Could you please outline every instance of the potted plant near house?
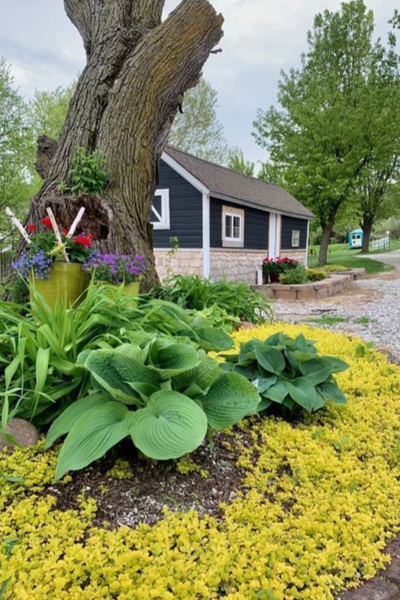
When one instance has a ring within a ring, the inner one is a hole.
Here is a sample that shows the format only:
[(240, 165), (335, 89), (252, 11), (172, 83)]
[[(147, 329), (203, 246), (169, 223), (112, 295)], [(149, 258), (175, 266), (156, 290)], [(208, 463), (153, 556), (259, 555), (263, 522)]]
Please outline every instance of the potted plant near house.
[(143, 257), (139, 255), (134, 256), (118, 254), (103, 254), (96, 249), (90, 256), (88, 260), (83, 266), (84, 271), (92, 275), (94, 282), (100, 285), (105, 285), (107, 295), (113, 298), (118, 288), (120, 288), (123, 295), (134, 296), (138, 296), (140, 289), (140, 284), (145, 268)]
[(40, 220), (45, 231), (37, 232), (34, 225), (27, 225), (26, 230), (8, 209), (7, 213), (20, 231), (27, 242), (27, 250), (12, 264), (12, 268), (20, 274), (29, 284), (32, 299), (33, 290), (37, 290), (44, 298), (49, 307), (54, 309), (58, 303), (65, 303), (68, 307), (78, 303), (88, 286), (89, 282), (89, 276), (82, 268), (83, 264), (88, 260), (91, 253), (92, 235), (84, 232), (74, 235), (78, 224), (85, 209), (81, 209), (69, 231), (60, 232), (51, 209), (48, 209), (48, 216)]
[(279, 278), (281, 274), (286, 272), (294, 268), (300, 264), (296, 260), (285, 257), (278, 257), (274, 259), (265, 258), (263, 261), (262, 269), (265, 280), (266, 283), (270, 283), (279, 282)]

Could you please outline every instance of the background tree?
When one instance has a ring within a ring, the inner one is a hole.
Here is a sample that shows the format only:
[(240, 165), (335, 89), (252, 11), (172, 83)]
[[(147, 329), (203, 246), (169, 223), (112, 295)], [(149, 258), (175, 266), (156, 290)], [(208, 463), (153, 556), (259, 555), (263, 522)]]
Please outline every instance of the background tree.
[(255, 170), (255, 163), (245, 160), (243, 151), (239, 148), (234, 147), (229, 154), (228, 167), (233, 170), (244, 174), (250, 176), (254, 176)]
[[(184, 0), (162, 23), (163, 0), (121, 0), (105, 3), (100, 0), (63, 0), (67, 15), (81, 34), (86, 52), (87, 63), (77, 83), (76, 90), (71, 100), (65, 125), (57, 143), (41, 138), (39, 147), (41, 172), (46, 182), (31, 203), (28, 220), (39, 226), (46, 207), (51, 206), (61, 227), (69, 227), (80, 205), (87, 209), (81, 226), (93, 233), (96, 244), (104, 250), (143, 255), (147, 266), (144, 290), (149, 288), (158, 280), (152, 248), (152, 230), (149, 220), (151, 205), (157, 183), (159, 161), (177, 111), (187, 90), (198, 83), (203, 65), (222, 36), (222, 16), (218, 15), (207, 0)], [(60, 192), (60, 183), (70, 184), (71, 163), (79, 148), (83, 148), (88, 155), (102, 151), (106, 157), (109, 182), (98, 196), (83, 194), (77, 197)]]
[[(267, 112), (259, 111), (255, 124), (255, 136), (258, 143), (269, 150), (272, 163), (286, 182), (291, 193), (310, 208), (316, 215), (323, 231), (319, 258), (320, 263), (326, 263), (328, 246), (338, 212), (345, 203), (354, 201), (354, 186), (362, 171), (370, 164), (378, 149), (377, 140), (380, 134), (375, 111), (368, 116), (368, 104), (371, 100), (373, 87), (369, 87), (371, 73), (378, 70), (377, 63), (385, 59), (378, 46), (373, 44), (374, 20), (372, 11), (368, 11), (362, 0), (343, 3), (339, 12), (326, 11), (316, 15), (313, 29), (308, 35), (308, 52), (302, 56), (301, 66), (299, 70), (292, 69), (288, 74), (282, 73), (279, 83), (278, 99), (282, 109), (270, 108)], [(365, 119), (372, 122), (366, 129)]]
[(217, 117), (216, 109), (218, 105), (217, 94), (209, 82), (202, 78), (197, 86), (185, 93), (182, 105), (182, 112), (177, 115), (168, 138), (168, 143), (182, 150), (219, 164), (226, 164), (228, 156), (228, 147), (224, 133), (224, 129)]
[(32, 140), (26, 118), (26, 104), (13, 86), (13, 79), (10, 68), (6, 63), (5, 59), (1, 57), (0, 62), (0, 216), (0, 236), (4, 230), (5, 221), (3, 208), (8, 205), (12, 207), (15, 212), (20, 213), (26, 208), (32, 190), (28, 167), (32, 149)]

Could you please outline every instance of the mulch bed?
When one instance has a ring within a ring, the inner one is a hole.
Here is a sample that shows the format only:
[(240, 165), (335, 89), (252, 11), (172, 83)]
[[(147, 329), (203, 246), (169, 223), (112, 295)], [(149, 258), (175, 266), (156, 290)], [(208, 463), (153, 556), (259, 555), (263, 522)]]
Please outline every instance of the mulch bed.
[[(202, 516), (207, 514), (219, 520), (222, 516), (221, 503), (230, 503), (239, 491), (245, 491), (242, 482), (244, 471), (236, 466), (237, 457), (235, 452), (224, 447), (224, 441), (229, 440), (232, 444), (232, 438), (218, 432), (214, 437), (215, 446), (212, 453), (207, 442), (190, 455), (197, 468), (207, 471), (207, 477), (194, 470), (182, 475), (177, 469), (175, 461), (161, 461), (139, 460), (133, 445), (128, 442), (121, 443), (105, 457), (83, 470), (71, 474), (73, 480), (65, 484), (57, 484), (47, 488), (46, 492), (57, 498), (57, 508), (61, 510), (75, 509), (79, 508), (79, 497), (84, 489), (85, 496), (96, 499), (98, 507), (94, 525), (104, 528), (104, 522), (108, 523), (107, 527), (115, 529), (121, 526), (135, 527), (140, 523), (153, 524), (163, 518), (165, 509), (176, 511), (196, 510)], [(129, 479), (121, 479), (107, 475), (107, 471), (113, 467), (117, 458), (129, 462), (133, 476)]]

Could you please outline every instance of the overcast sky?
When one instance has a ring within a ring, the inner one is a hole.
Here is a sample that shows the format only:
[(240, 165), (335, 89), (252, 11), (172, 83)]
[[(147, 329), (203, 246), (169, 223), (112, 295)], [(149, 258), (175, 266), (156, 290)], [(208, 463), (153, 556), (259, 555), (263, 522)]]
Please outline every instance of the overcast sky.
[[(277, 86), (280, 70), (298, 66), (301, 53), (307, 49), (306, 34), (312, 27), (315, 14), (326, 9), (337, 10), (340, 6), (340, 0), (212, 0), (213, 6), (225, 16), (224, 30), (225, 34), (220, 45), (224, 53), (210, 56), (204, 70), (204, 75), (218, 92), (219, 104), (218, 115), (224, 126), (228, 143), (243, 148), (246, 158), (256, 161), (265, 158), (264, 152), (256, 145), (251, 136), (252, 124), (258, 108), (265, 109), (276, 101)], [(80, 37), (64, 13), (63, 0), (0, 0), (0, 56), (4, 56), (12, 68), (16, 83), (25, 97), (31, 96), (35, 88), (51, 90), (59, 86), (67, 86), (84, 66), (85, 57)], [(374, 10), (378, 34), (385, 38), (389, 27), (387, 23), (398, 4), (398, 0), (368, 0), (368, 7)], [(166, 14), (179, 4), (179, 0), (166, 0)]]

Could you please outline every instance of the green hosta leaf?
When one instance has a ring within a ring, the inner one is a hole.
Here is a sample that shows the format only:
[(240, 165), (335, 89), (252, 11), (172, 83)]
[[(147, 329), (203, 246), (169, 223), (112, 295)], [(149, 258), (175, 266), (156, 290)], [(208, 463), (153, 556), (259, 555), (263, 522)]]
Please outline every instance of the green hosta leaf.
[(119, 402), (108, 402), (102, 405), (93, 407), (82, 415), (74, 424), (63, 445), (59, 457), (56, 471), (55, 480), (59, 479), (68, 471), (81, 469), (103, 456), (112, 447), (129, 435), (128, 408)]
[(304, 378), (299, 378), (290, 382), (286, 382), (287, 389), (292, 399), (298, 404), (310, 412), (312, 412), (320, 407), (320, 402), (317, 396), (317, 393), (314, 386)]
[(107, 402), (110, 402), (110, 398), (105, 397), (102, 393), (96, 393), (77, 401), (70, 405), (52, 424), (47, 434), (45, 447), (46, 449), (50, 448), (57, 439), (68, 433), (76, 422), (82, 415), (96, 406), (101, 405)]
[(264, 410), (265, 410), (271, 406), (273, 402), (270, 399), (262, 398), (256, 409), (258, 413), (263, 411)]
[(247, 379), (252, 380), (256, 378), (258, 374), (258, 370), (256, 369), (251, 368), (251, 366), (245, 366), (235, 365), (233, 368), (233, 372), (234, 372), (241, 375)]
[(136, 392), (137, 392), (143, 401), (147, 403), (148, 399), (155, 393), (159, 390), (159, 387), (150, 384), (138, 382), (133, 382), (135, 383), (129, 383), (130, 387)]
[(183, 372), (194, 368), (199, 365), (199, 357), (195, 349), (191, 346), (184, 344), (173, 344), (159, 351), (156, 358), (153, 358), (153, 368), (158, 371), (164, 376), (171, 377), (179, 374)]
[(159, 376), (151, 369), (143, 365), (134, 359), (119, 353), (113, 350), (98, 350), (92, 352), (86, 360), (85, 365), (100, 386), (117, 399), (130, 404), (137, 404), (137, 395), (129, 384), (137, 382), (150, 384), (158, 388), (159, 380)]
[(348, 369), (349, 365), (344, 361), (338, 358), (329, 356), (324, 356), (325, 361), (326, 360), (330, 362), (331, 367), (331, 372), (335, 373), (338, 372), (342, 372)]
[(201, 345), (205, 350), (210, 351), (222, 351), (231, 349), (233, 346), (233, 341), (230, 335), (220, 329), (216, 328), (207, 327), (203, 327), (195, 330), (195, 332), (201, 341)]
[(277, 382), (277, 377), (278, 376), (274, 375), (273, 376), (267, 377), (266, 378), (261, 376), (254, 380), (253, 383), (260, 394), (267, 391), (267, 390)]
[(205, 413), (197, 404), (187, 397), (176, 392), (168, 392), (160, 391), (153, 395), (145, 408), (138, 410), (130, 415), (130, 423), (129, 432), (136, 447), (148, 457), (159, 460), (166, 460), (180, 457), (195, 450), (202, 442), (207, 432), (207, 419)]
[(331, 368), (331, 363), (323, 358), (312, 358), (312, 359), (302, 363), (298, 366), (300, 371), (307, 379), (312, 385), (317, 385), (324, 382), (330, 376), (332, 367)]
[(285, 360), (281, 352), (273, 348), (264, 345), (256, 348), (256, 358), (259, 364), (265, 369), (269, 372), (278, 375), (284, 370), (286, 365)]
[(85, 350), (80, 353), (79, 354), (77, 358), (76, 365), (79, 367), (84, 367), (85, 365), (86, 360), (93, 350), (89, 349)]
[(260, 401), (260, 397), (254, 385), (241, 376), (235, 373), (224, 373), (215, 379), (208, 392), (202, 399), (203, 406), (210, 426), (215, 429), (223, 429), (232, 425), (240, 421), (247, 415), (255, 411)]
[(136, 345), (132, 344), (123, 344), (115, 348), (115, 352), (123, 355), (133, 359), (143, 364), (145, 363), (148, 356), (149, 351), (149, 347), (147, 346), (143, 349)]
[(238, 362), (244, 366), (252, 363), (256, 358), (256, 349), (263, 344), (258, 340), (250, 340), (250, 341), (242, 345), (238, 357)]
[(200, 359), (200, 363), (194, 371), (194, 380), (195, 384), (201, 388), (203, 392), (208, 390), (212, 383), (221, 372), (220, 363), (211, 357), (205, 356)]
[(336, 404), (347, 404), (347, 400), (343, 392), (333, 383), (326, 382), (328, 383), (324, 383), (317, 388), (319, 392), (325, 400), (328, 400)]
[(284, 400), (288, 394), (288, 389), (285, 381), (279, 378), (276, 383), (270, 387), (263, 393), (263, 397), (268, 398), (277, 403), (281, 404)]

